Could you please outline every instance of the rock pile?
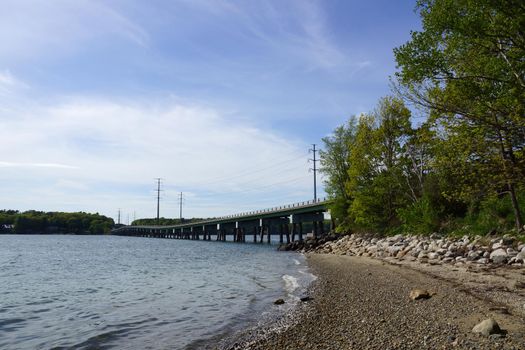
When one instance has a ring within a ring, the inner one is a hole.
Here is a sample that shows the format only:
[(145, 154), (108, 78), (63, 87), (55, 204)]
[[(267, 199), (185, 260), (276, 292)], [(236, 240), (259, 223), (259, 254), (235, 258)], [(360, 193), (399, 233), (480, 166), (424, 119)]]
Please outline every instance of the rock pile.
[(518, 266), (525, 266), (525, 244), (521, 243), (512, 236), (505, 236), (497, 238), (491, 238), (478, 236), (473, 238), (466, 236), (459, 238), (440, 237), (436, 235), (426, 236), (411, 236), (399, 235), (382, 238), (352, 234), (344, 236), (337, 240), (326, 242), (310, 249), (303, 247), (302, 251), (312, 251), (318, 253), (360, 256), (379, 258), (385, 258), (389, 257), (401, 260), (418, 261), (439, 264), (443, 263), (454, 264), (504, 264)]

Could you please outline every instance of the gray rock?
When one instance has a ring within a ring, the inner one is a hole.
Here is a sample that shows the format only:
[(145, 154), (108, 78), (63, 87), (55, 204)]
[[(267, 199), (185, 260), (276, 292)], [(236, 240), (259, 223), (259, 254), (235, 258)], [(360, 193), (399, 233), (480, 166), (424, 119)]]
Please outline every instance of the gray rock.
[(417, 257), (420, 259), (424, 258), (428, 258), (428, 253), (424, 250), (420, 252)]
[(447, 249), (441, 248), (436, 252), (440, 255), (445, 255), (447, 253)]
[(525, 262), (525, 251), (523, 251), (519, 253), (515, 256), (515, 261), (518, 262)]
[(456, 253), (450, 250), (448, 250), (445, 254), (444, 256), (447, 258), (454, 258), (456, 255)]
[(513, 257), (517, 255), (518, 253), (518, 251), (517, 251), (512, 248), (507, 248), (506, 252), (509, 257)]
[(494, 263), (499, 264), (504, 263), (507, 261), (508, 257), (507, 252), (502, 248), (501, 248), (494, 251), (490, 254), (490, 258)]
[(476, 251), (470, 251), (467, 256), (467, 260), (470, 261), (472, 261), (476, 260), (480, 258), (480, 254)]
[(278, 299), (274, 301), (274, 304), (277, 305), (281, 305), (285, 303), (286, 302), (282, 299)]
[(492, 245), (492, 250), (494, 250), (492, 251), (497, 250), (504, 247), (504, 244), (500, 242), (497, 242)]
[(490, 261), (486, 258), (481, 258), (475, 261), (478, 264), (486, 264)]
[(476, 333), (481, 334), (485, 336), (488, 336), (492, 334), (501, 334), (503, 333), (498, 324), (494, 319), (490, 318), (484, 320), (475, 326), (472, 330), (473, 333)]

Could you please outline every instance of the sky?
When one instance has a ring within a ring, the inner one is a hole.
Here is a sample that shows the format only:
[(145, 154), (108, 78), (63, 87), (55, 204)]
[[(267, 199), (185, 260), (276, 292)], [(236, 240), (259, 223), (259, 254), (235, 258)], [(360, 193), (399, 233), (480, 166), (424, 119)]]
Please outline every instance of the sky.
[[(312, 144), (322, 149), (322, 140), (351, 116), (373, 110), (379, 98), (390, 93), (390, 77), (397, 71), (392, 49), (410, 40), (410, 31), (420, 29), (420, 19), (414, 11), (415, 0), (271, 0), (267, 1), (247, 0), (49, 0), (0, 0), (0, 209), (97, 212), (115, 218), (120, 209), (122, 223), (156, 215), (156, 178), (162, 178), (160, 212), (163, 217), (179, 217), (179, 193), (183, 193), (183, 217), (215, 217), (309, 200), (313, 199)], [(318, 198), (324, 196), (322, 175), (318, 174)]]

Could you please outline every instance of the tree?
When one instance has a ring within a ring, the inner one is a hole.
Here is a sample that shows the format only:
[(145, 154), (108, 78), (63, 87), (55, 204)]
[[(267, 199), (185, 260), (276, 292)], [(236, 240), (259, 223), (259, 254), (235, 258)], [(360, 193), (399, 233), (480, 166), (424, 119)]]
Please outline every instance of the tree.
[(331, 215), (336, 221), (340, 228), (348, 227), (348, 212), (351, 202), (351, 198), (346, 191), (346, 185), (349, 179), (350, 157), (350, 151), (355, 138), (357, 123), (356, 117), (352, 116), (345, 124), (338, 127), (334, 130), (333, 134), (322, 139), (324, 146), (320, 153), (321, 167), (320, 171), (326, 175), (325, 186), (325, 190), (330, 200), (330, 211)]
[(407, 161), (403, 149), (412, 131), (410, 123), (410, 112), (401, 100), (393, 97), (385, 97), (379, 101), (377, 109), (370, 115), (362, 115), (359, 121), (354, 141), (350, 149), (350, 166), (345, 190), (352, 201), (348, 211), (350, 218), (357, 228), (383, 232), (398, 224), (397, 210), (405, 205), (408, 199), (407, 183), (404, 178), (403, 170)]
[(492, 0), (420, 0), (417, 5), (423, 22), (423, 31), (412, 33), (411, 41), (394, 50), (399, 70), (396, 74), (400, 89), (411, 100), (430, 109), (432, 117), (442, 135), (441, 140), (450, 147), (440, 154), (441, 168), (459, 169), (453, 165), (462, 165), (463, 173), (457, 175), (463, 191), (462, 195), (473, 201), (487, 193), (507, 193), (511, 200), (518, 232), (524, 224), (516, 193), (525, 183), (525, 37), (525, 3), (517, 0), (496, 1)]

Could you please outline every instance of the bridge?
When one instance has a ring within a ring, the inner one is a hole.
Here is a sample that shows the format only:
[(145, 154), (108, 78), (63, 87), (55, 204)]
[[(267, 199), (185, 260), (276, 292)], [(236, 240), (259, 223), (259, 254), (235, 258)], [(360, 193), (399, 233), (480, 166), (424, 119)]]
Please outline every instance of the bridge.
[(305, 234), (310, 234), (315, 237), (328, 231), (332, 225), (325, 223), (324, 213), (328, 211), (328, 200), (315, 200), (292, 204), (266, 209), (248, 212), (200, 221), (166, 226), (124, 226), (112, 231), (113, 235), (177, 239), (208, 240), (246, 242), (251, 236), (254, 243), (266, 241), (271, 244), (271, 236), (279, 236), (279, 242), (284, 243), (285, 238), (287, 243), (304, 239)]

